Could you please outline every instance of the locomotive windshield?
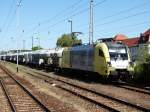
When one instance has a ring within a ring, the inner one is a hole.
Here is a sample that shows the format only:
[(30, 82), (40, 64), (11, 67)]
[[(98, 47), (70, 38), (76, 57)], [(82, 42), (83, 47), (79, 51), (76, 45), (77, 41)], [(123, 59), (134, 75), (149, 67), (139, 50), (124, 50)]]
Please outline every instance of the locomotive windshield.
[(126, 47), (112, 47), (110, 48), (109, 49), (110, 59), (113, 60), (122, 59), (123, 60), (127, 60), (128, 58)]

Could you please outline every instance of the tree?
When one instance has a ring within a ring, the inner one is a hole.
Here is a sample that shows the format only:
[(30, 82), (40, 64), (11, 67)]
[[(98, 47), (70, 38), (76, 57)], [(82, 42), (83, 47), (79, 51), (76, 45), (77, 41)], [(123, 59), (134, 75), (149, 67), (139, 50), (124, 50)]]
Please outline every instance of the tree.
[(32, 48), (32, 51), (34, 51), (42, 49), (44, 49), (40, 46), (36, 46)]
[(82, 41), (79, 39), (77, 39), (76, 35), (72, 34), (72, 35), (63, 34), (60, 38), (58, 38), (56, 45), (59, 47), (70, 47), (74, 45), (78, 45), (82, 44)]
[(147, 54), (144, 54), (143, 60), (141, 60), (136, 64), (135, 69), (135, 82), (145, 85), (143, 84), (148, 85), (150, 86), (150, 73), (149, 75), (150, 71), (150, 54), (146, 53)]

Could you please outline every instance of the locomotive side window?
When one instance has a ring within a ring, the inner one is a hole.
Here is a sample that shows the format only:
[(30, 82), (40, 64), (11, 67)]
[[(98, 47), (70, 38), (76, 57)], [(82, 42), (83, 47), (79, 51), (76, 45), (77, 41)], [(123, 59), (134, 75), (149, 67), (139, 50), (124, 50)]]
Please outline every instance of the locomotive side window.
[(99, 51), (99, 56), (105, 57), (104, 56), (104, 54), (102, 50), (100, 48)]

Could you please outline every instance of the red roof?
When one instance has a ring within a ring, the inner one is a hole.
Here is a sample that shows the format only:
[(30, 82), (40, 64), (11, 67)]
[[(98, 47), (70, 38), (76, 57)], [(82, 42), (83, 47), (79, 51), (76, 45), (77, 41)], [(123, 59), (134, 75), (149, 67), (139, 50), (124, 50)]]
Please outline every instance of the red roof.
[(143, 43), (150, 42), (150, 29), (148, 29), (148, 30), (141, 34), (140, 37), (140, 43)]
[(136, 38), (132, 38), (123, 40), (121, 41), (129, 47), (136, 46), (139, 44), (139, 39), (141, 38), (137, 37)]
[(114, 39), (116, 41), (121, 41), (127, 39), (127, 36), (126, 36), (122, 34), (117, 34)]
[(143, 33), (143, 36), (147, 36), (150, 35), (150, 29), (147, 30), (147, 31)]

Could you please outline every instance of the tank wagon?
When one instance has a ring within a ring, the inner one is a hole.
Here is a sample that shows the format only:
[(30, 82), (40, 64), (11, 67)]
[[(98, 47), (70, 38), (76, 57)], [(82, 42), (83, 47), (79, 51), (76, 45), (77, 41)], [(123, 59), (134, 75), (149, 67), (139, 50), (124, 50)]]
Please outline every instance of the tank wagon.
[(47, 60), (47, 59), (49, 56), (51, 50), (37, 50), (39, 51), (28, 52), (24, 54), (25, 62), (25, 63), (30, 65), (33, 66), (42, 67), (46, 66)]

